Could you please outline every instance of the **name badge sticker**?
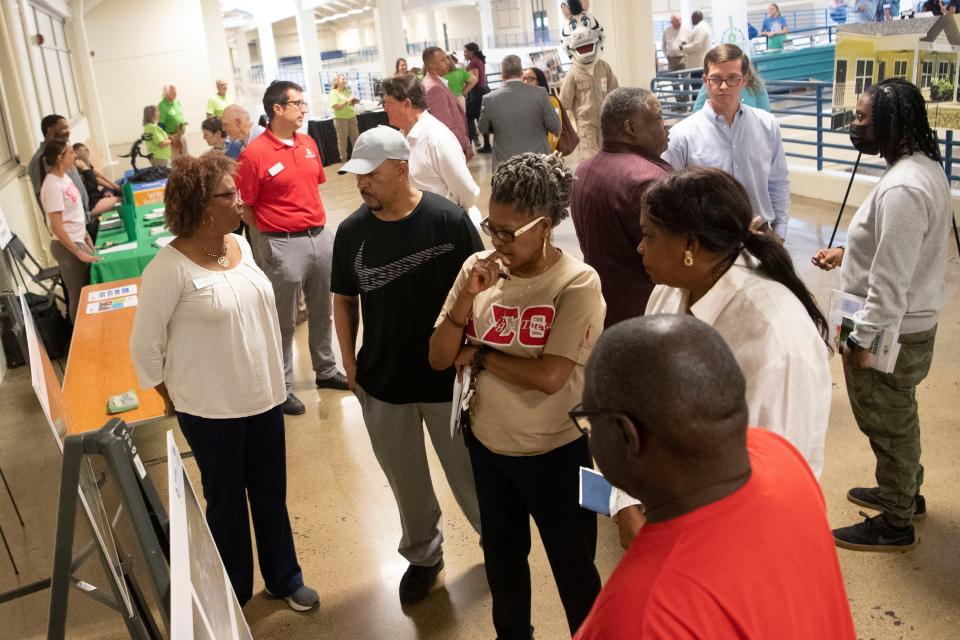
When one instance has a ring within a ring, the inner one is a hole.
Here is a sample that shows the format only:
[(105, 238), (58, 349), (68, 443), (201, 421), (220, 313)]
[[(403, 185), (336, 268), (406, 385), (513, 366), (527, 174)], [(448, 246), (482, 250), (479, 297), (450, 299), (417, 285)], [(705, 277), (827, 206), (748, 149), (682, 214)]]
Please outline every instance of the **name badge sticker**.
[(203, 276), (201, 277), (197, 277), (192, 280), (194, 286), (196, 290), (207, 288), (215, 284), (217, 279), (216, 276)]
[(273, 177), (280, 173), (284, 168), (283, 163), (279, 162), (274, 165), (268, 169), (268, 173)]

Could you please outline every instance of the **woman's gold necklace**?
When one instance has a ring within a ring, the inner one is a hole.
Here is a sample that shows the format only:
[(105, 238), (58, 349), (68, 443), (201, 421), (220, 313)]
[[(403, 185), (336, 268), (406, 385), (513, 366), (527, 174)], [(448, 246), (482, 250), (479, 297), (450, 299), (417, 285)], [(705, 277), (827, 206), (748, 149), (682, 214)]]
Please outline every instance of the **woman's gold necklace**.
[(217, 263), (220, 267), (225, 269), (229, 267), (230, 262), (227, 256), (228, 250), (226, 239), (224, 237), (222, 252), (219, 254), (214, 254), (207, 251), (198, 237), (194, 236), (197, 241), (202, 253), (208, 257), (216, 259)]

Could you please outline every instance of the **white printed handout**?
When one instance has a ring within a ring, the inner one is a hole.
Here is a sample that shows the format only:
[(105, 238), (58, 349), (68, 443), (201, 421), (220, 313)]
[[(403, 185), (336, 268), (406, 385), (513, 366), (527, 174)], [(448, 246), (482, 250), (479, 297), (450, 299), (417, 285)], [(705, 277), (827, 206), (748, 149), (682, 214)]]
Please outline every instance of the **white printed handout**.
[(135, 295), (138, 289), (136, 283), (124, 286), (90, 292), (88, 296), (88, 302), (93, 302), (131, 295)]
[(111, 299), (88, 303), (86, 309), (86, 314), (92, 314), (116, 310), (130, 307), (137, 306), (138, 302), (138, 295), (128, 295), (124, 297)]
[(452, 399), (452, 406), (450, 424), (451, 437), (455, 437), (461, 431), (461, 421), (462, 411), (468, 411), (473, 392), (471, 385), (472, 370), (470, 366), (465, 366), (461, 371), (461, 378), (455, 377)]

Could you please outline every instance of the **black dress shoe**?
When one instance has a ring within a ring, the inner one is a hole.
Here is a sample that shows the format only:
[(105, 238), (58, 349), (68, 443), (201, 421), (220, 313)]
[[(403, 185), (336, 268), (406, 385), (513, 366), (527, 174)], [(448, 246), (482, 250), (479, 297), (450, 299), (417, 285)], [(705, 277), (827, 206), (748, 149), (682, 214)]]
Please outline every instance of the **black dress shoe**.
[(336, 372), (335, 374), (327, 378), (317, 378), (315, 380), (317, 388), (324, 388), (344, 391), (348, 391), (349, 389), (347, 378), (339, 372)]
[(488, 146), (484, 146), (477, 150), (479, 154), (480, 153), (491, 153), (492, 151), (492, 147)]
[(294, 394), (290, 393), (282, 405), (282, 412), (287, 415), (301, 415), (305, 413), (305, 407), (303, 404)]
[(399, 593), (401, 604), (408, 605), (418, 603), (426, 599), (439, 573), (445, 567), (442, 559), (432, 566), (409, 565), (400, 582)]

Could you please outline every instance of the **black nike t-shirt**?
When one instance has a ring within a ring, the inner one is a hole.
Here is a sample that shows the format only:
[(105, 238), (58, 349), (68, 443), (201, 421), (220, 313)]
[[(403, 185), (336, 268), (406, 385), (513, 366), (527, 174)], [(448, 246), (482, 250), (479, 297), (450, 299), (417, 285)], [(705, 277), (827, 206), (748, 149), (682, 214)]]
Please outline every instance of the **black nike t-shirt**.
[(364, 204), (339, 225), (335, 236), (331, 289), (334, 294), (360, 297), (363, 328), (361, 348), (357, 357), (357, 383), (368, 393), (381, 401), (399, 404), (419, 402), (449, 402), (452, 394), (453, 369), (434, 371), (428, 363), (429, 341), (437, 316), (464, 261), (472, 254), (483, 249), (477, 230), (464, 210), (452, 202), (433, 193), (423, 192), (419, 205), (403, 220), (391, 222), (380, 220)]

